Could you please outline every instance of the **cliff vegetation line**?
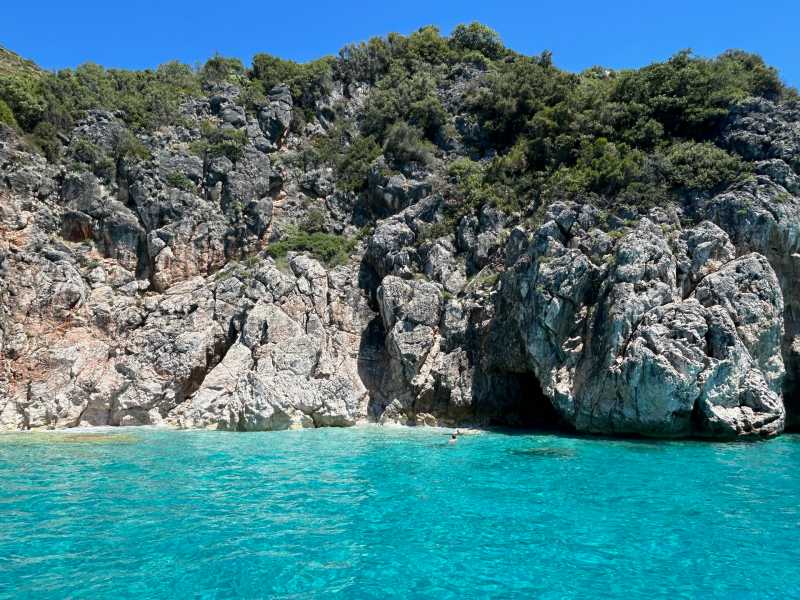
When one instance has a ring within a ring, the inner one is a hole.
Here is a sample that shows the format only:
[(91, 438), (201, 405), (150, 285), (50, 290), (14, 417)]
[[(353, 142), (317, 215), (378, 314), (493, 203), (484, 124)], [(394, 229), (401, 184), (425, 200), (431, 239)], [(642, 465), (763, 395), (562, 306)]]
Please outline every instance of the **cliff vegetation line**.
[(614, 70), (598, 66), (575, 74), (558, 69), (549, 51), (528, 57), (505, 47), (496, 31), (473, 22), (444, 35), (435, 27), (370, 39), (306, 64), (258, 53), (247, 67), (239, 59), (214, 56), (198, 68), (175, 62), (139, 72), (90, 64), (51, 73), (3, 48), (0, 55), (0, 428), (163, 423), (183, 427), (258, 429), (351, 424), (366, 420), (437, 424), (548, 424), (597, 433), (725, 437), (777, 434), (800, 420), (800, 99), (759, 56), (735, 49), (708, 59), (686, 50), (640, 69)]

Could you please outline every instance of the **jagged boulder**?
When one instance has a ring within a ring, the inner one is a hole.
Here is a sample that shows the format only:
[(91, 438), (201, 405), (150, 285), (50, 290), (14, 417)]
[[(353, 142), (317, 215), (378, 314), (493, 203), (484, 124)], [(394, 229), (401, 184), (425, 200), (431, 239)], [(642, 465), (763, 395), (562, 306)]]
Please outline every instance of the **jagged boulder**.
[(130, 133), (119, 115), (107, 110), (95, 109), (87, 111), (84, 118), (78, 122), (72, 132), (69, 150), (73, 152), (80, 141), (87, 141), (94, 145), (107, 154), (113, 155), (123, 137)]
[[(17, 360), (17, 370), (27, 378), (27, 386), (12, 384), (9, 394), (11, 400), (1, 418), (4, 423), (26, 428), (86, 425), (128, 425), (161, 423), (164, 416), (194, 390), (210, 368), (219, 361), (226, 347), (226, 331), (229, 324), (215, 319), (213, 291), (204, 280), (197, 278), (174, 286), (161, 298), (145, 305), (123, 300), (106, 285), (100, 285), (79, 305), (71, 305), (68, 311), (53, 312), (52, 306), (61, 293), (57, 286), (39, 292), (49, 308), (42, 318), (46, 328), (39, 332), (32, 331), (25, 348)], [(97, 328), (106, 334), (98, 335)]]
[(380, 156), (371, 167), (368, 179), (368, 186), (372, 209), (378, 216), (388, 216), (396, 213), (419, 201), (430, 194), (432, 190), (431, 182), (427, 180), (410, 178), (401, 173), (390, 173), (384, 158)]
[[(729, 240), (718, 238), (719, 230), (704, 224), (696, 231), (683, 233), (693, 258), (682, 266), (688, 269), (687, 279), (700, 281), (687, 297), (676, 277), (679, 262), (664, 231), (645, 218), (621, 239), (603, 265), (597, 265), (565, 238), (562, 228), (541, 227), (545, 238), (533, 244), (505, 275), (490, 352), (505, 369), (531, 370), (542, 384), (542, 389), (562, 417), (579, 431), (602, 433), (630, 433), (672, 437), (693, 435), (724, 437), (753, 434), (772, 435), (783, 430), (785, 413), (779, 393), (783, 371), (779, 347), (783, 330), (783, 299), (777, 278), (764, 256), (751, 254), (714, 267), (712, 257), (730, 258)], [(711, 246), (699, 249), (694, 239), (712, 230)], [(570, 237), (585, 235), (581, 229), (571, 229)]]
[(495, 208), (487, 205), (482, 208), (478, 216), (465, 216), (460, 222), (458, 227), (457, 238), (459, 246), (467, 255), (467, 267), (473, 274), (490, 263), (492, 258), (504, 244), (505, 240), (504, 228), (508, 218), (505, 214)]
[[(404, 277), (409, 277), (415, 272), (423, 270), (425, 261), (422, 241), (427, 237), (432, 228), (444, 220), (441, 198), (436, 196), (428, 196), (398, 213), (379, 222), (367, 243), (366, 258), (381, 278), (388, 274)], [(447, 269), (448, 274), (452, 271)]]
[(732, 149), (747, 159), (752, 160), (779, 159), (784, 160), (796, 170), (800, 167), (800, 110), (795, 104), (789, 103), (777, 105), (772, 101), (761, 98), (751, 98), (741, 102), (733, 109), (722, 140)]
[(291, 123), (292, 117), (293, 102), (290, 90), (285, 86), (276, 86), (269, 91), (269, 103), (261, 109), (258, 114), (258, 121), (264, 135), (273, 147), (277, 147), (281, 142)]
[(265, 292), (245, 315), (237, 340), (193, 396), (170, 415), (169, 421), (181, 427), (202, 427), (235, 430), (262, 430), (301, 427), (352, 425), (366, 418), (368, 396), (358, 372), (359, 367), (354, 358), (358, 353), (362, 328), (372, 315), (363, 297), (352, 290), (348, 272), (330, 276), (319, 263), (304, 256), (294, 256), (290, 262), (293, 274), (285, 274), (268, 264), (255, 275)]
[(781, 351), (786, 370), (782, 396), (787, 408), (787, 423), (792, 426), (800, 424), (800, 288), (797, 284), (800, 279), (800, 198), (790, 195), (785, 188), (766, 178), (760, 176), (756, 181), (711, 198), (696, 209), (716, 223), (727, 233), (739, 252), (758, 252), (766, 258), (777, 277), (783, 294), (784, 308), (784, 329)]

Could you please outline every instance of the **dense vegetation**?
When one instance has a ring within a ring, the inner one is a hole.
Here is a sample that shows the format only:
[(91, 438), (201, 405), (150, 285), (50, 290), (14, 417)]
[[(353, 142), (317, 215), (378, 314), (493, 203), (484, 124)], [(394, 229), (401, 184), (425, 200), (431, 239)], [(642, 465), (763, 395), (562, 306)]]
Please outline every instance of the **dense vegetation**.
[[(393, 34), (343, 48), (339, 55), (301, 64), (264, 54), (256, 54), (249, 69), (237, 59), (214, 56), (199, 70), (174, 62), (144, 72), (107, 69), (90, 64), (49, 74), (7, 52), (0, 56), (0, 121), (26, 132), (30, 141), (54, 160), (62, 153), (60, 134), (68, 132), (85, 109), (100, 107), (121, 112), (132, 131), (152, 129), (178, 120), (180, 101), (222, 81), (239, 85), (248, 109), (255, 111), (266, 102), (273, 85), (289, 86), (296, 106), (292, 127), (299, 133), (312, 118), (324, 119), (327, 132), (306, 145), (304, 159), (307, 164), (333, 166), (340, 191), (362, 192), (377, 157), (385, 156), (385, 168), (396, 171), (439, 170), (448, 197), (458, 213), (488, 202), (509, 210), (538, 205), (556, 197), (591, 197), (600, 203), (650, 204), (684, 193), (713, 193), (749, 175), (750, 166), (719, 144), (720, 132), (734, 104), (752, 95), (775, 101), (796, 101), (796, 92), (782, 84), (776, 71), (755, 55), (733, 50), (709, 60), (683, 50), (668, 60), (636, 70), (612, 71), (598, 67), (576, 75), (556, 68), (549, 53), (526, 57), (505, 48), (495, 31), (476, 23), (458, 27), (447, 37), (431, 26), (406, 36)], [(193, 148), (198, 154), (236, 158), (245, 141), (234, 133), (207, 129)], [(358, 117), (343, 115), (335, 102), (327, 101), (338, 82), (347, 96), (360, 88), (367, 93)], [(172, 185), (189, 189), (187, 182), (174, 180)]]
[(127, 121), (133, 129), (150, 129), (176, 121), (179, 101), (188, 94), (200, 94), (197, 75), (188, 66), (173, 62), (165, 64), (152, 71), (133, 71), (106, 69), (90, 63), (82, 65), (75, 70), (67, 69), (52, 74), (34, 70), (0, 70), (0, 99), (10, 108), (15, 123), (31, 136), (31, 140), (52, 158), (57, 158), (60, 152), (59, 134), (69, 131), (83, 112), (94, 107), (122, 111)]
[(287, 232), (283, 239), (270, 245), (267, 250), (268, 254), (274, 258), (280, 259), (286, 256), (288, 252), (308, 251), (329, 267), (340, 265), (345, 263), (355, 247), (355, 240), (342, 236), (318, 231), (310, 232), (295, 228)]

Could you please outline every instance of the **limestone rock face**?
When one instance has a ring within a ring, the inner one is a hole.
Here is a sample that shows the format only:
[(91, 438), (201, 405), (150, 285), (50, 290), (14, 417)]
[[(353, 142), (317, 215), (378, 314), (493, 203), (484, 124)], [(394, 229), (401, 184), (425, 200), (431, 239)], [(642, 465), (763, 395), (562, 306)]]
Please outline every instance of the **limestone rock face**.
[(786, 368), (786, 377), (784, 381), (784, 401), (790, 409), (788, 417), (790, 425), (800, 424), (800, 370), (800, 285), (800, 199), (788, 193), (787, 189), (764, 177), (759, 177), (756, 181), (737, 190), (724, 193), (709, 200), (700, 208), (729, 235), (739, 252), (757, 252), (766, 257), (775, 272), (784, 297), (784, 331), (781, 345), (782, 355)]
[[(584, 253), (568, 247), (575, 245), (559, 228), (542, 226), (539, 238), (505, 275), (493, 343), (516, 338), (520, 355), (505, 356), (507, 363), (521, 361), (540, 379), (544, 391), (564, 419), (579, 431), (641, 434), (672, 437), (689, 435), (727, 437), (748, 434), (772, 435), (783, 430), (785, 414), (780, 395), (784, 367), (780, 351), (783, 332), (783, 298), (776, 274), (763, 256), (755, 253), (731, 260), (731, 244), (712, 224), (704, 223), (682, 235), (687, 244), (674, 243), (652, 222), (645, 219), (619, 241), (613, 253), (600, 266)], [(686, 281), (699, 281), (694, 288), (682, 286), (676, 277), (681, 263)], [(585, 236), (584, 230), (571, 229), (571, 236)], [(672, 245), (688, 254), (676, 256)], [(697, 245), (698, 235), (708, 241)]]
[(796, 167), (800, 151), (800, 111), (793, 104), (777, 105), (767, 99), (749, 99), (742, 102), (734, 109), (730, 122), (724, 135), (724, 139), (729, 146), (749, 160), (780, 159)]
[(285, 86), (277, 86), (269, 91), (269, 102), (266, 106), (262, 108), (258, 115), (258, 121), (264, 135), (273, 147), (278, 145), (282, 140), (284, 135), (288, 129), (292, 119), (292, 113), (293, 103), (290, 90)]
[(357, 356), (359, 344), (360, 319), (371, 314), (360, 296), (351, 294), (346, 276), (330, 277), (318, 262), (298, 255), (290, 263), (292, 274), (284, 274), (272, 265), (261, 269), (256, 276), (268, 291), (260, 297), (244, 318), (237, 338), (221, 362), (211, 371), (193, 397), (169, 416), (169, 421), (180, 427), (200, 427), (237, 430), (265, 430), (328, 425), (352, 425), (367, 418), (367, 392), (358, 374)]
[[(143, 304), (107, 285), (97, 285), (79, 306), (70, 308), (70, 321), (64, 322), (65, 309), (51, 304), (39, 308), (33, 296), (20, 308), (37, 314), (39, 329), (17, 330), (26, 337), (16, 353), (5, 409), (0, 417), (6, 426), (33, 428), (91, 425), (159, 424), (170, 410), (190, 395), (211, 364), (218, 361), (225, 347), (225, 329), (220, 321), (215, 320), (213, 292), (200, 278), (186, 281), (169, 289), (162, 297)], [(51, 295), (51, 289), (41, 293)]]
[(390, 275), (383, 279), (377, 293), (379, 308), (386, 334), (385, 341), (387, 359), (381, 382), (376, 391), (382, 398), (381, 421), (408, 424), (451, 424), (460, 422), (480, 420), (479, 400), (473, 392), (475, 365), (463, 343), (467, 320), (463, 304), (454, 300), (445, 301), (442, 284), (403, 279)]
[[(602, 197), (572, 201), (520, 199), (514, 213), (499, 202), (465, 203), (447, 173), (453, 159), (481, 148), (483, 157), (492, 155), (488, 134), (467, 115), (457, 114), (431, 164), (398, 164), (370, 156), (362, 189), (343, 186), (334, 169), (310, 149), (344, 116), (356, 123), (367, 106), (368, 84), (335, 80), (324, 97), (295, 99), (284, 84), (272, 88), (265, 103), (253, 110), (234, 83), (216, 83), (181, 105), (181, 121), (146, 133), (129, 130), (122, 113), (89, 110), (63, 140), (64, 159), (53, 164), (32, 151), (15, 131), (0, 124), (0, 430), (105, 425), (156, 425), (241, 430), (353, 425), (365, 421), (408, 424), (562, 426), (587, 433), (712, 438), (773, 435), (800, 424), (800, 119), (795, 105), (748, 99), (735, 107), (716, 142), (752, 161), (753, 175), (717, 194), (684, 194), (665, 204), (615, 205)], [(472, 70), (455, 75), (438, 93), (449, 111), (457, 112), (483, 73)], [(299, 233), (343, 235), (349, 239), (337, 255), (335, 238), (323, 237), (322, 249), (282, 253), (273, 245)]]
[(382, 159), (372, 165), (368, 178), (369, 192), (373, 209), (379, 216), (387, 216), (396, 213), (428, 196), (432, 190), (431, 182), (421, 179), (415, 179), (400, 173), (386, 175), (387, 167)]

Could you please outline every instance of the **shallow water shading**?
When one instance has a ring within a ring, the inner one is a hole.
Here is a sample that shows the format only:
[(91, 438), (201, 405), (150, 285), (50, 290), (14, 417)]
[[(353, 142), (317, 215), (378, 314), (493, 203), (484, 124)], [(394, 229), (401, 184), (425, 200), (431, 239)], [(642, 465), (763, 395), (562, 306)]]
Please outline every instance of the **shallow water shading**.
[(25, 432), (4, 434), (0, 435), (0, 444), (32, 444), (36, 445), (63, 444), (120, 444), (136, 442), (142, 438), (131, 433), (113, 432), (115, 433), (76, 431), (67, 431), (53, 432)]
[(800, 437), (790, 436), (759, 443), (644, 442), (494, 433), (465, 436), (450, 445), (443, 430), (368, 427), (243, 434), (132, 429), (96, 432), (0, 435), (0, 598), (24, 597), (159, 598), (186, 597), (215, 598), (340, 598), (629, 597), (780, 598), (800, 596), (800, 473)]

